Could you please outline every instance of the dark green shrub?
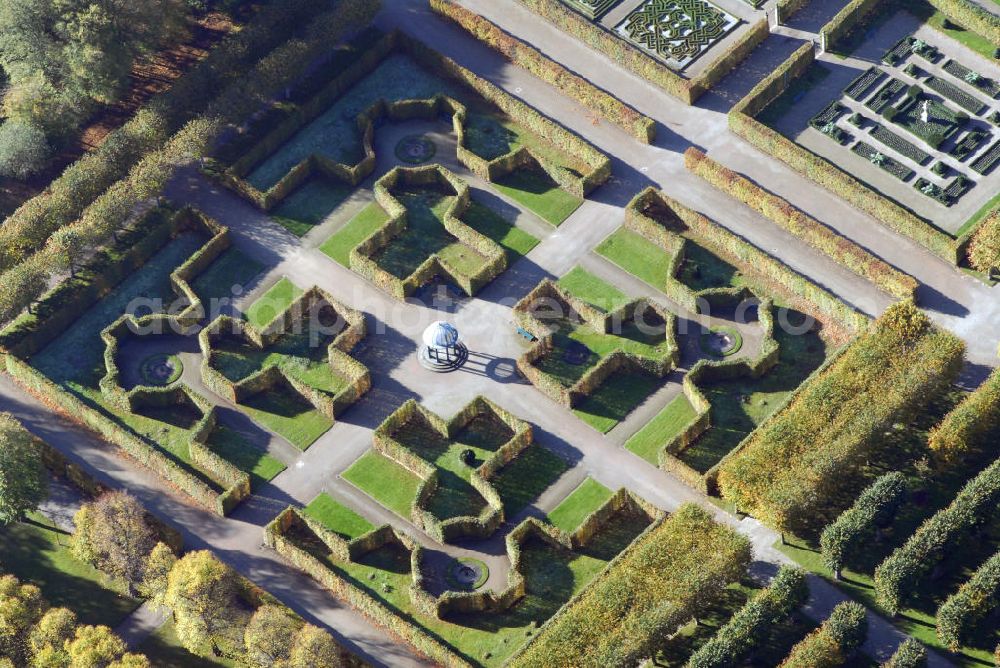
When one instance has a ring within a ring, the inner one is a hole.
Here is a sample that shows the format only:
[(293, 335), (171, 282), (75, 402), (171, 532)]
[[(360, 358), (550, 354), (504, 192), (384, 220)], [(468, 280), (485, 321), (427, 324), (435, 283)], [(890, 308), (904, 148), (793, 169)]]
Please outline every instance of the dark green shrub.
[(927, 664), (927, 652), (925, 647), (919, 642), (912, 638), (906, 638), (899, 646), (894, 654), (889, 660), (882, 664), (881, 668), (925, 668)]

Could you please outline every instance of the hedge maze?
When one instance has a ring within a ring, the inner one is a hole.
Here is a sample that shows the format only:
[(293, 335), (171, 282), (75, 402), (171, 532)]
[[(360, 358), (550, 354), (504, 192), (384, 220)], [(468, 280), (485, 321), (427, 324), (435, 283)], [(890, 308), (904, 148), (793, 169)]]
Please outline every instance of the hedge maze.
[(303, 433), (263, 415), (314, 410), (327, 420), (319, 423), (328, 429), (338, 415), (355, 402), (372, 386), (368, 369), (349, 354), (366, 335), (366, 324), (360, 312), (346, 307), (318, 288), (312, 288), (299, 296), (262, 329), (244, 320), (221, 315), (199, 333), (199, 344), (202, 356), (201, 377), (206, 386), (220, 396), (239, 405), (248, 407), (251, 416), (261, 419), (296, 446), (305, 449), (323, 432), (317, 430)]
[(738, 23), (735, 18), (705, 0), (647, 0), (616, 27), (616, 31), (631, 42), (678, 69), (682, 69), (721, 38)]
[[(483, 588), (471, 591), (452, 587), (428, 558), (428, 549), (417, 539), (386, 524), (352, 536), (342, 528), (344, 513), (327, 513), (322, 517), (290, 507), (265, 528), (265, 541), (326, 588), (357, 607), (442, 665), (501, 665), (523, 644), (532, 640), (537, 628), (596, 577), (615, 556), (662, 518), (662, 513), (623, 489), (615, 492), (570, 533), (533, 517), (524, 520), (507, 532), (504, 538), (509, 569), (503, 589)], [(484, 412), (462, 411), (494, 420), (504, 411), (479, 399), (471, 405)], [(405, 420), (410, 420), (422, 409), (409, 403)], [(523, 424), (521, 433), (530, 436), (530, 428)]]

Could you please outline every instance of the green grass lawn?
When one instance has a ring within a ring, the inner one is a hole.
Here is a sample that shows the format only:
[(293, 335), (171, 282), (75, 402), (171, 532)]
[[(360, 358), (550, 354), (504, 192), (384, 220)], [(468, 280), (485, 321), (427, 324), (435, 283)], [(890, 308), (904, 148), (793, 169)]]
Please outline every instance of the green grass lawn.
[(369, 532), (375, 528), (370, 522), (349, 508), (334, 499), (328, 494), (324, 492), (311, 501), (303, 510), (304, 513), (322, 523), (329, 529), (340, 535), (347, 540), (355, 539)]
[(640, 235), (624, 228), (619, 228), (595, 249), (598, 253), (657, 289), (662, 289), (669, 277), (667, 267), (670, 257), (661, 247), (649, 241)]
[(561, 457), (538, 445), (533, 445), (500, 470), (491, 481), (503, 500), (505, 517), (508, 521), (520, 513), (569, 468), (569, 464)]
[(544, 220), (557, 226), (563, 222), (583, 203), (582, 199), (562, 189), (543, 171), (531, 169), (519, 169), (491, 184), (494, 188), (535, 213)]
[(924, 18), (926, 23), (945, 35), (961, 43), (993, 63), (996, 46), (986, 38), (970, 30), (966, 30), (952, 22), (949, 28), (944, 27), (945, 16), (942, 12), (935, 10), (928, 15), (927, 12), (920, 12), (921, 7), (915, 7), (909, 10), (921, 14), (921, 18)]
[[(677, 458), (703, 474), (717, 463), (778, 407), (825, 359), (827, 354), (826, 344), (815, 331), (797, 335), (787, 333), (780, 327), (775, 327), (775, 336), (779, 344), (779, 363), (761, 378), (741, 378), (704, 384), (699, 386), (711, 405), (711, 427), (691, 445), (678, 454)], [(789, 313), (789, 322), (795, 322), (802, 314)]]
[(247, 444), (246, 439), (237, 432), (227, 427), (219, 426), (210, 435), (207, 444), (214, 452), (244, 471), (250, 474), (252, 488), (257, 489), (261, 485), (273, 479), (286, 468), (281, 461), (254, 446)]
[(197, 276), (192, 283), (192, 287), (197, 295), (201, 298), (208, 313), (212, 314), (212, 299), (233, 298), (233, 288), (238, 286), (241, 294), (246, 292), (246, 288), (251, 282), (263, 269), (262, 265), (235, 248), (230, 248), (212, 263), (208, 269)]
[(93, 567), (76, 559), (70, 551), (70, 537), (41, 514), (29, 513), (28, 521), (0, 527), (0, 572), (16, 576), (21, 582), (38, 585), (46, 599), (53, 607), (66, 606), (78, 615), (81, 624), (102, 624), (114, 627), (139, 606), (140, 601), (123, 596), (106, 585), (103, 575)]
[(624, 419), (658, 389), (660, 382), (657, 378), (647, 374), (617, 372), (606, 379), (597, 390), (572, 410), (580, 419), (602, 433), (607, 433)]
[(659, 452), (667, 442), (679, 434), (683, 428), (696, 418), (696, 411), (683, 393), (673, 399), (657, 416), (625, 443), (625, 447), (655, 466), (659, 464)]
[(323, 221), (341, 204), (351, 195), (352, 188), (345, 183), (321, 177), (313, 177), (296, 190), (270, 212), (270, 217), (296, 236), (302, 237)]
[(290, 388), (278, 387), (253, 396), (239, 405), (252, 418), (260, 424), (288, 440), (291, 444), (304, 451), (334, 425), (332, 421), (299, 396)]
[(350, 482), (390, 510), (410, 522), (411, 508), (421, 481), (418, 477), (374, 450), (369, 450), (349, 467), (341, 476)]
[(255, 301), (246, 309), (245, 316), (249, 322), (258, 328), (262, 329), (290, 306), (294, 300), (303, 294), (303, 290), (295, 285), (288, 279), (283, 277)]
[(184, 648), (177, 636), (176, 627), (173, 621), (169, 620), (141, 643), (135, 650), (145, 655), (156, 668), (236, 668), (238, 664), (232, 661), (214, 657), (210, 658), (196, 655), (189, 652)]
[(526, 596), (508, 612), (453, 615), (444, 620), (424, 615), (414, 607), (409, 591), (411, 580), (409, 552), (399, 547), (386, 547), (366, 555), (356, 562), (342, 562), (331, 559), (328, 550), (313, 536), (298, 527), (288, 534), (291, 539), (315, 554), (332, 570), (369, 595), (385, 604), (403, 618), (421, 627), (473, 663), (489, 667), (500, 666), (517, 649), (530, 639), (539, 626), (575, 594), (581, 590), (626, 546), (649, 524), (647, 519), (629, 515), (619, 515), (595, 538), (595, 542), (585, 550), (577, 552), (554, 547), (539, 539), (528, 539), (522, 550), (522, 569), (528, 583)]
[(973, 228), (996, 208), (1000, 206), (1000, 194), (998, 194), (989, 201), (975, 214), (967, 221), (962, 226), (954, 235), (956, 238), (961, 236)]
[(614, 311), (632, 301), (631, 298), (615, 287), (579, 266), (576, 266), (558, 280), (557, 284), (575, 297), (589, 304), (606, 312)]
[(473, 200), (469, 208), (462, 219), (464, 223), (496, 242), (506, 251), (509, 266), (531, 251), (540, 242), (537, 238), (510, 224), (505, 219), (485, 205)]
[(350, 264), (349, 258), (350, 251), (366, 239), (388, 220), (388, 216), (377, 202), (372, 202), (347, 222), (345, 226), (329, 237), (318, 249), (339, 264), (349, 268)]
[(571, 534), (582, 523), (585, 518), (605, 503), (614, 494), (611, 490), (593, 479), (588, 477), (555, 508), (547, 516), (547, 520), (555, 526)]

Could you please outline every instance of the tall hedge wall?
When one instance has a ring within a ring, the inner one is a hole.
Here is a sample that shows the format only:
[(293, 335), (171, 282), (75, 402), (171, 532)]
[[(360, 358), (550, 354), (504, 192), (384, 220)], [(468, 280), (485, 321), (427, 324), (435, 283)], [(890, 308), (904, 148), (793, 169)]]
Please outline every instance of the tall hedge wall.
[(575, 599), (544, 624), (534, 640), (510, 659), (508, 665), (512, 667), (612, 666), (629, 665), (651, 655), (662, 638), (700, 613), (714, 596), (745, 573), (751, 557), (749, 540), (714, 521), (707, 511), (693, 504), (685, 504), (628, 548)]
[(928, 446), (938, 460), (944, 464), (957, 463), (980, 449), (989, 449), (993, 444), (989, 437), (997, 435), (1000, 430), (1000, 370), (995, 370), (977, 390), (970, 394), (937, 425), (931, 430), (928, 440)]
[(982, 36), (995, 46), (1000, 48), (1000, 15), (996, 14), (969, 0), (926, 0), (929, 4), (938, 9), (956, 23), (969, 30)]
[(820, 29), (820, 34), (823, 44), (827, 50), (835, 50), (840, 40), (861, 24), (867, 16), (887, 0), (850, 0), (845, 7), (838, 12), (827, 24)]
[(963, 363), (964, 345), (958, 338), (931, 325), (929, 319), (910, 302), (900, 302), (890, 307), (869, 331), (863, 334), (830, 366), (777, 415), (755, 431), (738, 454), (723, 464), (718, 478), (723, 497), (778, 531), (794, 530), (820, 521), (833, 510), (829, 501), (859, 482), (859, 472), (887, 425), (918, 410), (957, 378)]
[(872, 282), (881, 289), (898, 299), (914, 299), (918, 282), (911, 276), (896, 269), (830, 228), (795, 208), (786, 200), (764, 189), (752, 181), (716, 162), (695, 147), (689, 147), (685, 153), (685, 167), (726, 193), (744, 203), (856, 274)]
[(973, 638), (979, 623), (996, 610), (998, 597), (1000, 597), (1000, 551), (979, 567), (957, 592), (948, 598), (937, 611), (937, 635), (952, 651), (958, 651), (961, 645)]
[(622, 128), (641, 142), (649, 144), (655, 139), (656, 125), (653, 120), (552, 60), (528, 44), (514, 37), (483, 17), (465, 8), (452, 0), (431, 0), (430, 5), (435, 12), (450, 19), (480, 41), (502, 54), (506, 59), (530, 72), (601, 115), (604, 119)]

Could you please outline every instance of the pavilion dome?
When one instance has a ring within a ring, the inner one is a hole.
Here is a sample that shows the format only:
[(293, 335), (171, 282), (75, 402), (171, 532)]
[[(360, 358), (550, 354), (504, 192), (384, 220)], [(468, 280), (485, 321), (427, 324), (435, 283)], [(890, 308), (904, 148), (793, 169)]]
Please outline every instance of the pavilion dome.
[(424, 332), (422, 338), (425, 345), (434, 348), (443, 348), (455, 346), (459, 340), (459, 334), (457, 329), (449, 323), (442, 321), (436, 321), (429, 326)]

